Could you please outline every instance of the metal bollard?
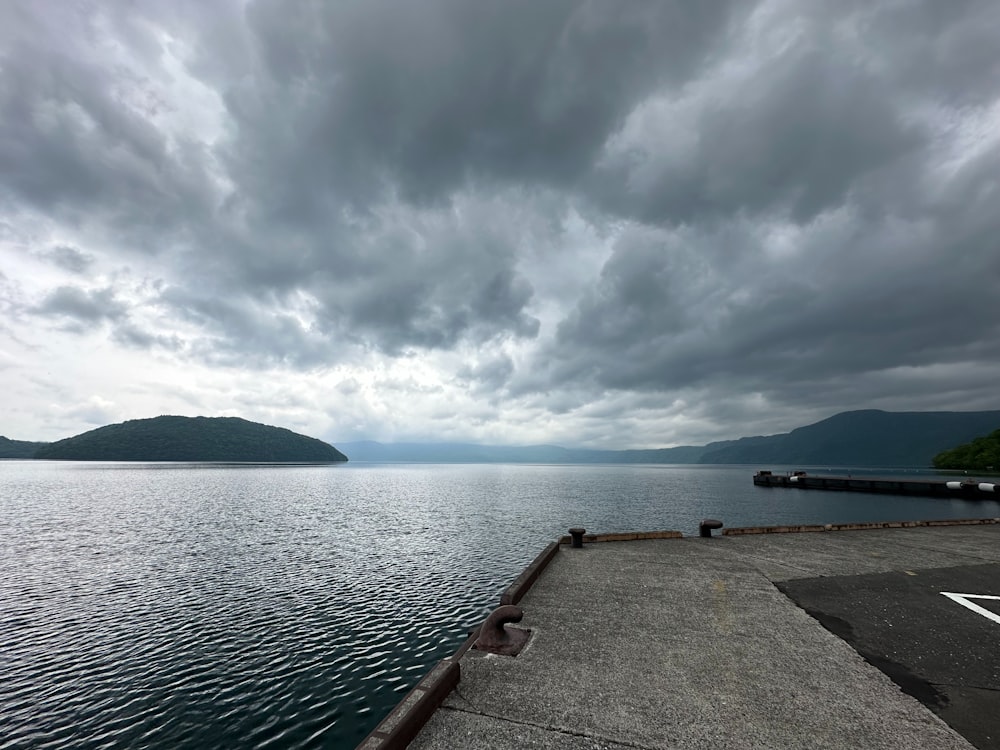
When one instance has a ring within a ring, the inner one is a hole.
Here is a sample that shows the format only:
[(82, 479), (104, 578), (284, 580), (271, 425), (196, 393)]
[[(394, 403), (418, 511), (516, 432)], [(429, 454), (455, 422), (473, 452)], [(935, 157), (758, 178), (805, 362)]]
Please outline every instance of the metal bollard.
[(571, 528), (568, 530), (572, 538), (571, 541), (571, 547), (576, 548), (582, 548), (583, 544), (582, 536), (586, 533), (586, 529), (582, 528)]
[(517, 628), (506, 629), (505, 624), (509, 622), (520, 622), (523, 616), (523, 612), (521, 608), (514, 605), (502, 605), (493, 611), (487, 618), (480, 629), (480, 634), (475, 644), (475, 649), (502, 655), (516, 656), (526, 643), (531, 631)]
[(723, 527), (722, 521), (711, 519), (703, 519), (699, 525), (699, 533), (701, 537), (712, 537), (712, 529), (718, 529)]

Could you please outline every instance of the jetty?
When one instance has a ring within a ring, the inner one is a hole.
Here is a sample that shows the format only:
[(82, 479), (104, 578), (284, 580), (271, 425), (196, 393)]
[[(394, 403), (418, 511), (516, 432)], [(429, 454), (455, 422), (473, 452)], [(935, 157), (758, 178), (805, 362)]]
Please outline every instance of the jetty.
[(421, 750), (557, 748), (649, 749), (668, 748), (915, 748), (945, 750), (1000, 748), (1000, 519), (733, 529), (707, 519), (696, 538), (674, 532), (602, 535), (579, 529), (548, 546), (502, 595), (497, 610), (452, 657), (441, 661), (358, 748), (407, 747)]
[(1000, 500), (1000, 483), (979, 480), (966, 477), (950, 479), (940, 477), (931, 479), (863, 476), (843, 476), (810, 474), (804, 471), (796, 471), (784, 474), (777, 474), (766, 469), (754, 473), (753, 482), (757, 486), (840, 491), (850, 491), (883, 494), (921, 496), (961, 499), (977, 499)]

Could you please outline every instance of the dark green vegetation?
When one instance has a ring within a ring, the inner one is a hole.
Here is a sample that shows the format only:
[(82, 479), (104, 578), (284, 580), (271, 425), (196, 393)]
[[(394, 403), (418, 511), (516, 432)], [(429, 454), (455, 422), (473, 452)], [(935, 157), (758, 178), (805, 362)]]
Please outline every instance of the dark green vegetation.
[(33, 458), (37, 450), (48, 444), (43, 442), (36, 442), (12, 440), (0, 435), (0, 459), (28, 459)]
[(934, 457), (933, 462), (935, 468), (942, 469), (974, 470), (980, 471), (1000, 469), (1000, 428), (987, 435), (975, 438), (970, 442), (940, 453)]
[(659, 463), (824, 466), (887, 467), (930, 467), (934, 456), (941, 451), (995, 429), (1000, 422), (1000, 411), (976, 412), (886, 412), (875, 409), (842, 413), (785, 434), (751, 437), (699, 446), (685, 446), (661, 449), (613, 451), (567, 449), (554, 446), (505, 447), (464, 444), (385, 444), (366, 442), (342, 444), (355, 461), (572, 463)]
[(285, 463), (321, 463), (346, 461), (347, 457), (331, 445), (319, 440), (279, 428), (230, 417), (213, 418), (201, 417), (160, 416), (155, 418), (134, 420), (103, 427), (41, 447), (33, 457), (41, 459), (142, 461), (197, 461)]

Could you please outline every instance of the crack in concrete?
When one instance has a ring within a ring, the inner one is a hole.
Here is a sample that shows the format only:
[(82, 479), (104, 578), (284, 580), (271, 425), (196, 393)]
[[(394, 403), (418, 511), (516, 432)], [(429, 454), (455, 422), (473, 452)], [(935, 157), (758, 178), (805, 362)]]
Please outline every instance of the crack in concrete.
[[(583, 732), (579, 732), (520, 719), (488, 713), (478, 710), (468, 710), (460, 707), (443, 705), (437, 710), (451, 711), (489, 718), (520, 726), (528, 727), (544, 731), (567, 736), (587, 739), (610, 746), (632, 748), (636, 750), (658, 750), (657, 746), (635, 743), (624, 740), (612, 739)], [(471, 705), (475, 705), (463, 697)]]

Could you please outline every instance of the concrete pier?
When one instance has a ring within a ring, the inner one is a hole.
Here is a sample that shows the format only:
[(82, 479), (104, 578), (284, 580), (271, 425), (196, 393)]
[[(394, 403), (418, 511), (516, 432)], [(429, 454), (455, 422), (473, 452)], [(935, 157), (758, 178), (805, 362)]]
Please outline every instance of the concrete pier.
[(909, 477), (891, 477), (814, 475), (800, 470), (780, 475), (767, 470), (761, 470), (752, 475), (755, 486), (840, 491), (962, 499), (1000, 500), (1000, 484), (996, 483), (995, 478), (984, 480), (966, 477), (924, 479)]
[(596, 543), (585, 538), (582, 549), (562, 543), (519, 602), (525, 616), (515, 627), (531, 630), (526, 644), (516, 657), (470, 650), (456, 656), (461, 678), (409, 747), (419, 750), (562, 748), (912, 748), (937, 749), (1000, 748), (1000, 598), (1000, 571), (1000, 523), (977, 525), (652, 539)]

